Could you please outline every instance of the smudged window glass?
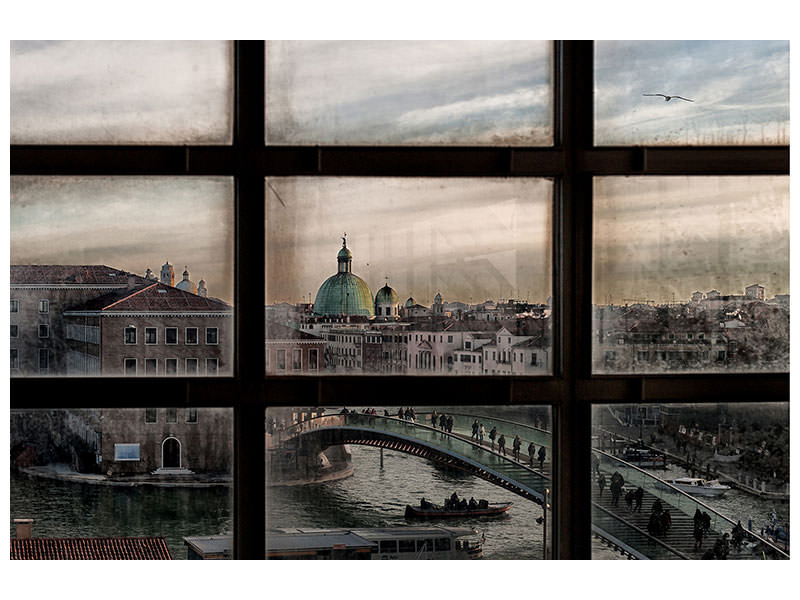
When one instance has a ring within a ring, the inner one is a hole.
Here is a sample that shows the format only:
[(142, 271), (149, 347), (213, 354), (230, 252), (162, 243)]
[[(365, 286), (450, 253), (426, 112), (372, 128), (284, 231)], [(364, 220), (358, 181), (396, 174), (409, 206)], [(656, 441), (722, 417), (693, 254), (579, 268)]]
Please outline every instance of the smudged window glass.
[(787, 372), (789, 367), (789, 177), (758, 176), (754, 177), (603, 177), (595, 179), (594, 225), (593, 344), (593, 371), (604, 373), (710, 372), (756, 371)]
[(752, 145), (789, 144), (789, 42), (777, 40), (759, 41), (748, 40), (726, 41), (661, 41), (599, 41), (595, 43), (595, 143), (599, 145), (647, 144), (652, 145)]
[(436, 145), (443, 144), (499, 145), (552, 145), (552, 43), (543, 41), (268, 41), (266, 53), (266, 141), (270, 144), (370, 144)]

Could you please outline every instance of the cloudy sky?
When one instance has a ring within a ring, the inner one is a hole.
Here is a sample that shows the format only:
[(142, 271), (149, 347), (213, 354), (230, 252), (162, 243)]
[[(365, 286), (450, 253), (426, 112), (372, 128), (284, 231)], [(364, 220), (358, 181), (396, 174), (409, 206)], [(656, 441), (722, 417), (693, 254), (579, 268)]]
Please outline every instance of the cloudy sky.
[(10, 211), (10, 264), (101, 264), (143, 275), (148, 267), (157, 274), (166, 260), (172, 264), (176, 273), (176, 283), (181, 280), (184, 267), (188, 266), (191, 280), (197, 283), (202, 279), (206, 281), (209, 295), (233, 303), (233, 181), (225, 178), (73, 177), (12, 177)]
[[(596, 143), (600, 145), (628, 144), (789, 144), (789, 41), (718, 41), (601, 41), (596, 44)], [(690, 103), (675, 99), (666, 102), (661, 97), (643, 97), (642, 93), (659, 93), (682, 96), (695, 101)]]
[(230, 143), (232, 136), (232, 44), (228, 42), (156, 41), (12, 41), (10, 75), (11, 143)]
[(627, 299), (654, 300), (658, 302), (689, 299), (693, 291), (707, 292), (714, 288), (723, 294), (743, 294), (746, 286), (757, 283), (765, 286), (767, 297), (789, 293), (789, 177), (603, 177), (595, 180), (594, 226), (594, 303), (622, 303)]
[(545, 302), (550, 294), (552, 182), (542, 179), (493, 179), (321, 178), (271, 178), (267, 184), (266, 230), (267, 234), (267, 302), (313, 300), (322, 281), (338, 271), (336, 256), (342, 244), (341, 236), (347, 232), (347, 245), (353, 253), (352, 271), (366, 281), (374, 295), (388, 280), (404, 302), (410, 295), (419, 303), (430, 304), (438, 291), (446, 301), (478, 302), (513, 297)]
[(552, 142), (551, 43), (542, 41), (409, 41), (294, 41), (269, 43), (267, 59), (267, 139), (268, 143), (321, 144), (327, 143), (430, 144), (447, 143), (548, 145)]

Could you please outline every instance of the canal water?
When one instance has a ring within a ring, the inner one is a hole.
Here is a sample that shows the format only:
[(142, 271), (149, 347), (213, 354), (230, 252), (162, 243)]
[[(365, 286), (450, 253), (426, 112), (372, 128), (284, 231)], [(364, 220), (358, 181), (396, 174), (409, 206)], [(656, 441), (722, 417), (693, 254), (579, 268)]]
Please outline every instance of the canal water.
[[(354, 468), (354, 476), (339, 481), (316, 485), (270, 488), (268, 492), (267, 523), (269, 527), (352, 527), (410, 526), (419, 522), (406, 520), (403, 513), (407, 503), (417, 504), (422, 497), (439, 504), (454, 491), (464, 497), (514, 503), (507, 516), (487, 519), (465, 519), (440, 523), (446, 525), (474, 527), (485, 535), (484, 556), (488, 559), (542, 559), (543, 527), (535, 521), (542, 515), (541, 507), (501, 488), (465, 474), (440, 468), (421, 458), (385, 450), (383, 469), (380, 464), (380, 450), (372, 447), (350, 445)], [(174, 559), (187, 558), (183, 536), (209, 535), (231, 532), (232, 493), (229, 488), (171, 488), (106, 486), (50, 480), (12, 473), (10, 495), (11, 517), (34, 517), (34, 536), (44, 537), (164, 536)], [(707, 504), (746, 526), (748, 517), (752, 516), (754, 529), (759, 530), (775, 511), (779, 524), (789, 523), (789, 504), (763, 500), (732, 489), (723, 498), (706, 500)], [(593, 559), (625, 558), (595, 540), (592, 545)], [(684, 476), (682, 469), (669, 469), (661, 476)]]

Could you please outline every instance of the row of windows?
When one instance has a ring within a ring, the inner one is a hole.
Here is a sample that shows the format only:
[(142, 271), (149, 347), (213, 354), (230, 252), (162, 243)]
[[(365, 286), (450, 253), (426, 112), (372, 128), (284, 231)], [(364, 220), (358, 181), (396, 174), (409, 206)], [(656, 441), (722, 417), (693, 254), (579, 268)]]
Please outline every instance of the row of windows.
[[(147, 408), (145, 411), (145, 423), (153, 424), (158, 422), (158, 413), (159, 409), (155, 408)], [(177, 408), (167, 408), (162, 410), (164, 411), (164, 423), (177, 423)], [(198, 412), (196, 408), (187, 408), (185, 411), (185, 423), (198, 423)]]
[[(175, 345), (179, 343), (179, 328), (175, 327), (165, 327), (164, 334), (165, 345)], [(195, 327), (185, 327), (184, 342), (187, 345), (195, 345), (199, 344), (199, 328)], [(158, 328), (154, 327), (144, 327), (144, 343), (147, 345), (153, 345), (158, 344)], [(138, 343), (138, 338), (137, 327), (133, 326), (129, 326), (124, 329), (124, 343), (127, 345), (134, 345)], [(219, 341), (218, 331), (218, 327), (210, 327), (205, 329), (205, 345), (218, 345)]]
[[(144, 370), (141, 374), (148, 376), (166, 375), (170, 376), (178, 374), (178, 358), (169, 358), (163, 359), (163, 364), (159, 365), (159, 360), (154, 358), (146, 358), (142, 360)], [(134, 376), (139, 375), (140, 361), (136, 358), (124, 358), (124, 374), (127, 376)], [(189, 375), (200, 375), (200, 361), (196, 358), (186, 358), (184, 362), (184, 374)], [(214, 376), (218, 374), (219, 363), (217, 358), (205, 358), (205, 375)]]
[[(50, 327), (49, 324), (37, 324), (38, 338), (49, 338)], [(19, 326), (16, 324), (10, 324), (10, 338), (19, 338)]]
[[(278, 348), (275, 352), (275, 363), (274, 368), (278, 370), (286, 370), (287, 366), (287, 350)], [(302, 355), (302, 349), (297, 348), (292, 349), (291, 360), (291, 370), (300, 370), (303, 368)], [(319, 350), (311, 347), (308, 351), (308, 369), (316, 371), (319, 367)], [(269, 366), (270, 356), (270, 351), (266, 350), (266, 360), (267, 366)]]
[[(40, 372), (45, 373), (49, 370), (50, 356), (50, 350), (46, 348), (41, 348), (37, 351), (39, 356), (38, 360)], [(10, 369), (19, 369), (19, 351), (15, 348), (10, 348)]]
[[(49, 300), (44, 299), (40, 300), (39, 299), (38, 310), (39, 313), (49, 313)], [(15, 313), (19, 312), (19, 300), (15, 299), (10, 299), (10, 312)]]

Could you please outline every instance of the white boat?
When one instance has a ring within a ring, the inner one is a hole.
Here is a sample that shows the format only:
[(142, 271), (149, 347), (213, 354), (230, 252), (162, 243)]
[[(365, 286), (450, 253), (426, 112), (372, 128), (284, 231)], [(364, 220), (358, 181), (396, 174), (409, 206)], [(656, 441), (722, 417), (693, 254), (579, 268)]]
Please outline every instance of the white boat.
[(717, 497), (723, 496), (727, 491), (731, 489), (730, 486), (724, 485), (717, 480), (707, 480), (699, 478), (683, 477), (682, 478), (668, 479), (664, 481), (669, 484), (691, 495)]

